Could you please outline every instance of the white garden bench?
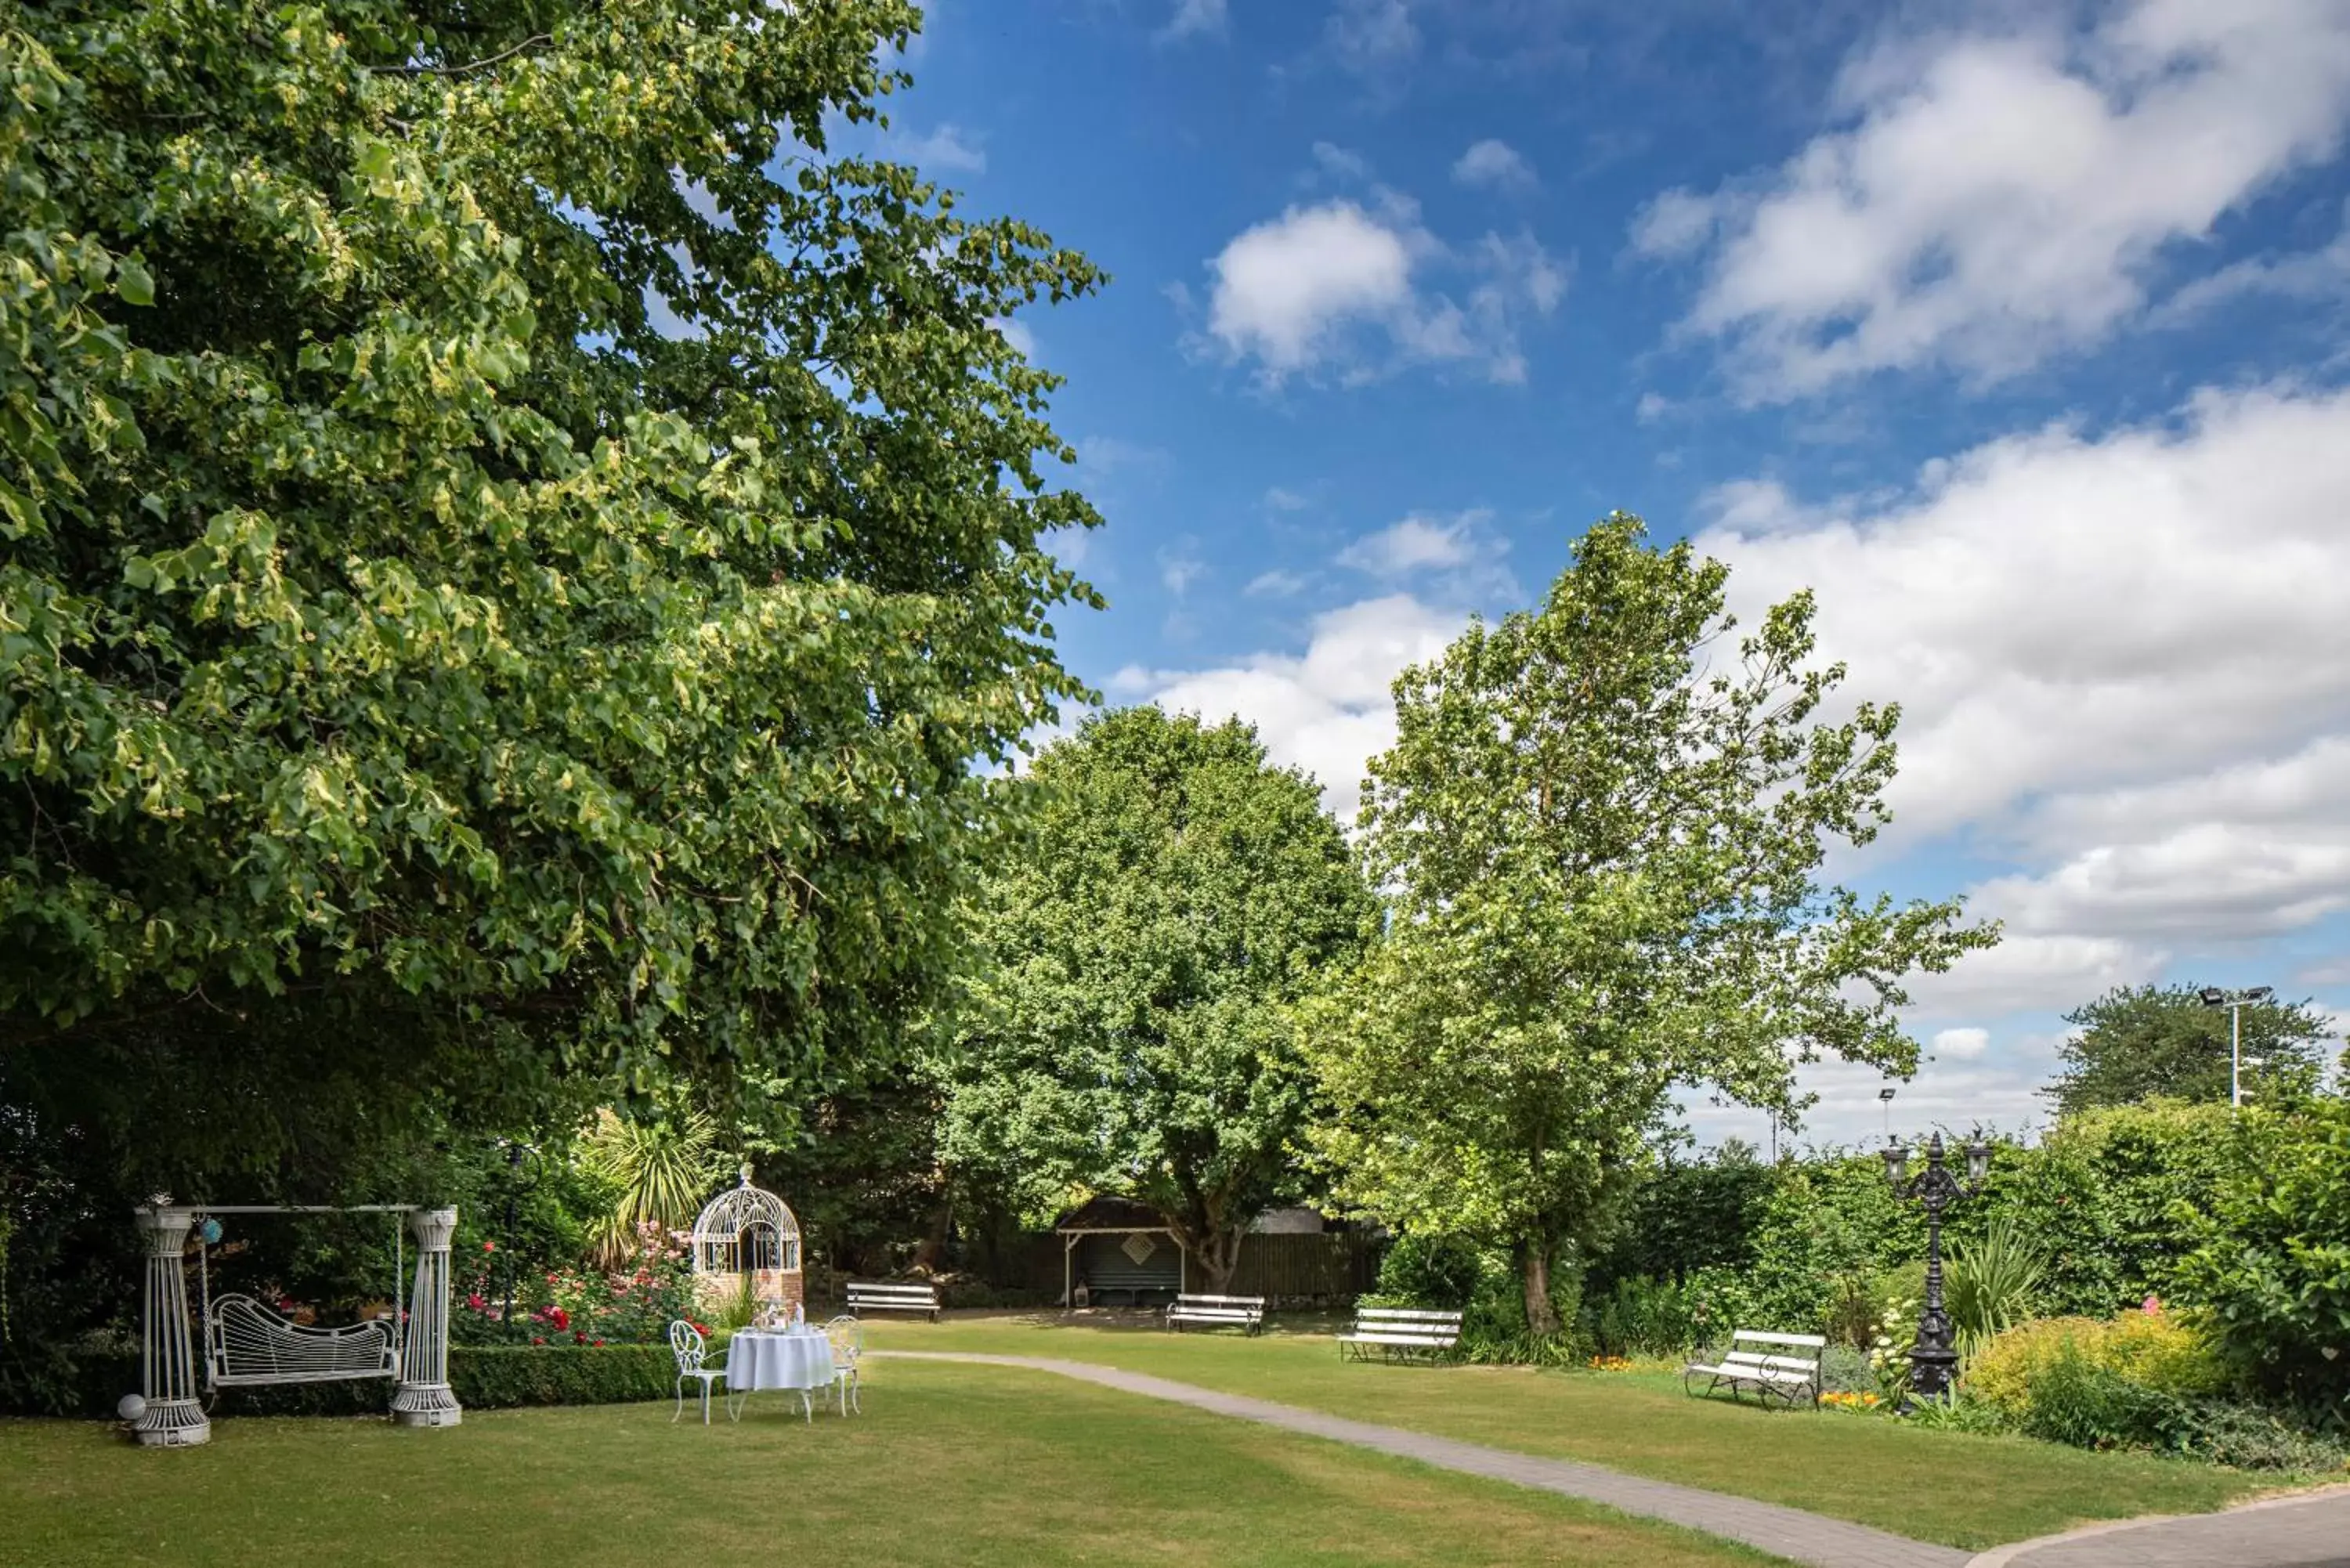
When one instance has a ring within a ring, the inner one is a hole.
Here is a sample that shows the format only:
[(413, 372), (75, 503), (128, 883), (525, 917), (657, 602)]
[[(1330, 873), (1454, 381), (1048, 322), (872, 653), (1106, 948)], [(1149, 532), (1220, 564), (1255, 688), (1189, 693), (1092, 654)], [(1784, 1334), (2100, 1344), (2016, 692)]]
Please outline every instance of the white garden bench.
[(1337, 1339), (1343, 1361), (1349, 1355), (1366, 1361), (1375, 1349), (1387, 1360), (1419, 1358), (1431, 1361), (1456, 1352), (1464, 1319), (1462, 1312), (1401, 1308), (1359, 1307), (1350, 1331)]
[[(1709, 1395), (1726, 1388), (1735, 1400), (1750, 1389), (1765, 1404), (1774, 1397), (1788, 1407), (1807, 1399), (1815, 1408), (1819, 1403), (1822, 1361), (1826, 1342), (1822, 1335), (1784, 1334), (1741, 1329), (1733, 1331), (1731, 1349), (1717, 1364), (1691, 1363), (1684, 1370), (1685, 1393)], [(1700, 1375), (1710, 1378), (1704, 1390), (1694, 1388), (1692, 1380)], [(1770, 1350), (1745, 1346), (1784, 1346), (1792, 1349)]]
[(941, 1308), (936, 1286), (929, 1283), (893, 1283), (849, 1282), (846, 1287), (847, 1304), (851, 1314), (861, 1315), (875, 1312), (905, 1312), (927, 1315), (932, 1322), (937, 1322)]
[(1174, 1331), (1185, 1324), (1216, 1326), (1239, 1327), (1251, 1335), (1260, 1332), (1266, 1307), (1266, 1297), (1208, 1294), (1180, 1294), (1166, 1310), (1166, 1327)]

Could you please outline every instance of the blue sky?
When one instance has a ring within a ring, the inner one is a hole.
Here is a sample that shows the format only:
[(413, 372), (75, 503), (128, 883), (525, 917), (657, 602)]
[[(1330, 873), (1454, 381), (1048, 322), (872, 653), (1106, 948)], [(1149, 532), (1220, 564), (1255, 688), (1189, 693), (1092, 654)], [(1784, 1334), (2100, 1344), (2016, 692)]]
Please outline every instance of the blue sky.
[[(1068, 378), (1055, 411), (1108, 527), (1065, 545), (1112, 607), (1061, 618), (1066, 658), (1113, 701), (1152, 701), (1255, 721), (1277, 759), (1313, 769), (1338, 808), (1388, 732), (1387, 682), (1466, 621), (1532, 603), (1592, 518), (1618, 506), (1727, 560), (1744, 607), (1814, 587), (1825, 651), (1849, 662), (1853, 693), (1905, 704), (1896, 829), (1838, 871), (1856, 886), (1935, 898), (1960, 891), (2009, 926), (2002, 948), (1918, 988), (1908, 1022), (1934, 1055), (1898, 1101), (1913, 1125), (2033, 1122), (2064, 1009), (2124, 981), (2265, 982), (2350, 1016), (2350, 0), (2125, 0), (2108, 5), (1709, 5), (1665, 0), (942, 0), (907, 60), (917, 79), (879, 141), (984, 210), (1020, 215), (1109, 269), (1103, 296), (1014, 324), (1035, 360)], [(1875, 1075), (1822, 1070), (1810, 1134), (1852, 1140), (1878, 1126)], [(1700, 1136), (1759, 1135), (1761, 1116), (1698, 1109)]]

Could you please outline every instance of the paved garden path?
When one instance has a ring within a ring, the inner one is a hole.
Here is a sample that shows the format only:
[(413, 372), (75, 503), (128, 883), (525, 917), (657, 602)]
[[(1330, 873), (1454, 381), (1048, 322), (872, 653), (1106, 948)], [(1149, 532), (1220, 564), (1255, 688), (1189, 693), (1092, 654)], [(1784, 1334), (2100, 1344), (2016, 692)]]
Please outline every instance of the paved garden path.
[(1534, 1456), (1353, 1419), (1104, 1366), (1059, 1359), (997, 1355), (876, 1350), (868, 1355), (1014, 1366), (1048, 1372), (1468, 1473), (1588, 1501), (1744, 1543), (1788, 1560), (1824, 1568), (1964, 1568), (1971, 1554), (1792, 1508), (1629, 1475), (1583, 1462)]
[(2213, 1514), (2116, 1522), (2001, 1548), (1975, 1558), (1974, 1568), (2350, 1568), (2350, 1486), (2308, 1495), (2271, 1500)]

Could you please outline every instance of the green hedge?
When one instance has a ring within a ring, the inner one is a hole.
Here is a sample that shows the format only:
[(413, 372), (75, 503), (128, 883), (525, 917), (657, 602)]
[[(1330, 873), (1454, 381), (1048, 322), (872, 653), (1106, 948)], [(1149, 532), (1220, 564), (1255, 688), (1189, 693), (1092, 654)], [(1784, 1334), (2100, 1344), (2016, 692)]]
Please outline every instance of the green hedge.
[[(674, 1397), (675, 1358), (667, 1345), (452, 1346), (449, 1355), (450, 1384), (460, 1404), (469, 1409), (487, 1409), (533, 1406), (628, 1403)], [(223, 1390), (212, 1410), (216, 1417), (263, 1415), (351, 1416), (385, 1414), (392, 1386), (385, 1378)], [(80, 1365), (79, 1416), (110, 1418), (121, 1396), (140, 1386), (137, 1355), (87, 1356)], [(712, 1356), (723, 1345), (723, 1336), (713, 1336)]]

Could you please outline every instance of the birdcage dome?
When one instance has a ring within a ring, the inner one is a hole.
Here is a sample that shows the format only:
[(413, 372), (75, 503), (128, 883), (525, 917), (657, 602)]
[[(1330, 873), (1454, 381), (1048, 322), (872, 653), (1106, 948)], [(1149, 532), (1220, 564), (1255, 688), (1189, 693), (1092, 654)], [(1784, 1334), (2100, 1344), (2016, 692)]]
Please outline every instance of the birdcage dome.
[(795, 1215), (780, 1197), (751, 1184), (746, 1168), (738, 1186), (722, 1193), (704, 1207), (697, 1218), (692, 1233), (693, 1262), (697, 1273), (733, 1274), (767, 1271), (797, 1271), (800, 1267), (800, 1231)]

